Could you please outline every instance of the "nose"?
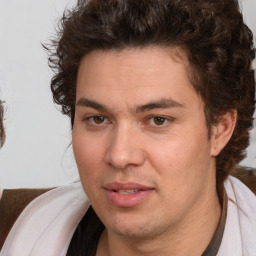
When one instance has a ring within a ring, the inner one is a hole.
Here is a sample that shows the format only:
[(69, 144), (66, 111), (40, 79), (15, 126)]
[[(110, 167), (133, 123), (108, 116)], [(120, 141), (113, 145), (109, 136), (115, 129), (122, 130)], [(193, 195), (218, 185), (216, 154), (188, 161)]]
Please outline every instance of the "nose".
[(116, 169), (124, 169), (129, 166), (139, 166), (143, 164), (145, 160), (145, 155), (142, 144), (140, 141), (138, 131), (134, 131), (133, 129), (126, 127), (120, 127), (116, 128), (111, 137), (110, 145), (107, 150), (106, 155), (106, 162)]

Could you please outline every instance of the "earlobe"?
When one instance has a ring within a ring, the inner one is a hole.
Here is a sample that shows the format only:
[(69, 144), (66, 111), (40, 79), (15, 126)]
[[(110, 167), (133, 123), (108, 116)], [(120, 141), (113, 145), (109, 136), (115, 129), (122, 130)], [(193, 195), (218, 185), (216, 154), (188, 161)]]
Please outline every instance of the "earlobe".
[(235, 110), (230, 110), (222, 116), (220, 117), (219, 121), (212, 129), (212, 140), (211, 155), (213, 156), (217, 156), (220, 152), (226, 145), (232, 136), (233, 133), (236, 125), (237, 119), (237, 111)]

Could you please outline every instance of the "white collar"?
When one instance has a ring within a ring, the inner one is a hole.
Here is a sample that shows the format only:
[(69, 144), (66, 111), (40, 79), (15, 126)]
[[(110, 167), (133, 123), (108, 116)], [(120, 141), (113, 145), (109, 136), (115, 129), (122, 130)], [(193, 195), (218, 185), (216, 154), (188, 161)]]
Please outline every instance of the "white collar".
[(225, 183), (225, 189), (227, 193), (228, 199), (228, 204), (227, 217), (222, 242), (217, 256), (256, 256), (256, 197), (242, 182), (237, 179), (233, 177), (229, 176)]

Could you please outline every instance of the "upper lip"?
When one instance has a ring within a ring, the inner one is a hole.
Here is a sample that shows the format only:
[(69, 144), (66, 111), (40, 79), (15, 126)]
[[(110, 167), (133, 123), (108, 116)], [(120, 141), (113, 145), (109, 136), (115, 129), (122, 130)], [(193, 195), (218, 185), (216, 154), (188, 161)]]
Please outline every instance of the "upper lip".
[(151, 190), (155, 188), (147, 186), (138, 183), (130, 182), (123, 183), (117, 182), (110, 182), (112, 183), (107, 183), (104, 187), (105, 189), (110, 190), (118, 191), (119, 190)]

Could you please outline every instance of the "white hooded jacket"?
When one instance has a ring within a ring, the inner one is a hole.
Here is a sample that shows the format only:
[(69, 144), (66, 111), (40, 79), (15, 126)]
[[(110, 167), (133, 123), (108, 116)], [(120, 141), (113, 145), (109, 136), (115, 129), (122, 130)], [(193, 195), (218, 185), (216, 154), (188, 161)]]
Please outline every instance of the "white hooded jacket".
[[(74, 232), (78, 224), (90, 205), (79, 182), (52, 190), (44, 194), (37, 198), (28, 205), (15, 223), (7, 238), (0, 254), (2, 256), (65, 256)], [(225, 183), (225, 188), (228, 198), (228, 204), (227, 217), (222, 242), (217, 256), (256, 256), (256, 197), (246, 186), (237, 179), (230, 176)]]

